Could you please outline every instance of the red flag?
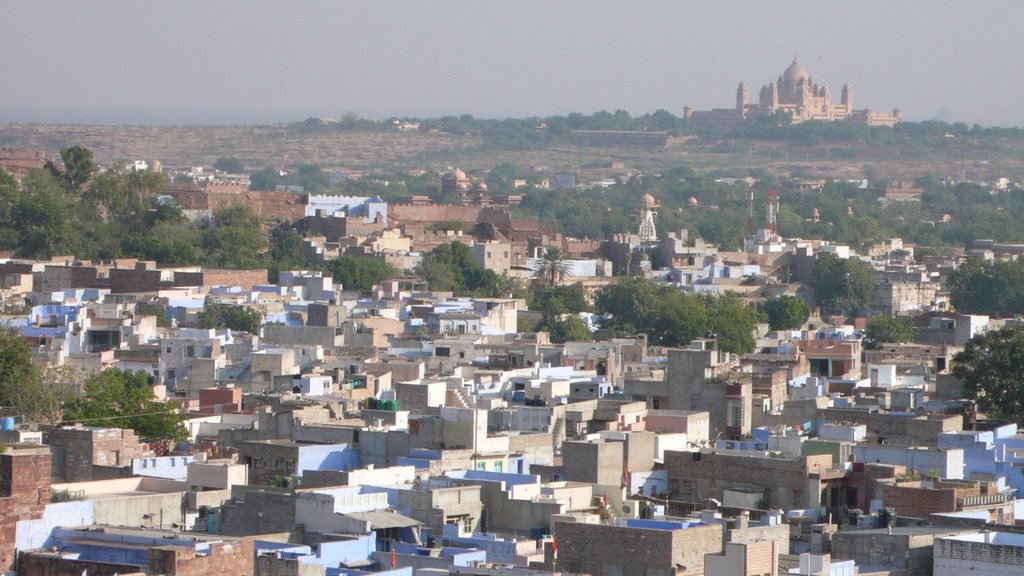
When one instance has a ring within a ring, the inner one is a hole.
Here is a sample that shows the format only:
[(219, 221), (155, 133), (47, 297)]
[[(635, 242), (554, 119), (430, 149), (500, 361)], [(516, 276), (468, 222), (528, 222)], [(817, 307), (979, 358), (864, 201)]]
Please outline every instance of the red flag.
[(606, 491), (603, 496), (603, 506), (607, 508), (609, 504), (608, 503), (608, 496)]
[(552, 557), (556, 559), (557, 559), (558, 555), (558, 552), (557, 537), (553, 536), (552, 541)]
[(391, 568), (394, 569), (396, 568), (397, 560), (397, 555), (396, 550), (393, 544), (392, 543), (391, 552), (391, 556), (390, 560)]
[(624, 464), (621, 486), (623, 488), (629, 488), (630, 484), (630, 473), (626, 464)]

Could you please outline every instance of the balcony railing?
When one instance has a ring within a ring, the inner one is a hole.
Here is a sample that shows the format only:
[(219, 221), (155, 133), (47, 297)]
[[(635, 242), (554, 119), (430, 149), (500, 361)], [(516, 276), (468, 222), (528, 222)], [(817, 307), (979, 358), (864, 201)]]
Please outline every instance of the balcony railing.
[(958, 499), (958, 506), (962, 508), (988, 506), (999, 505), (1007, 502), (1007, 495), (1004, 493), (998, 493), (994, 494), (971, 496)]

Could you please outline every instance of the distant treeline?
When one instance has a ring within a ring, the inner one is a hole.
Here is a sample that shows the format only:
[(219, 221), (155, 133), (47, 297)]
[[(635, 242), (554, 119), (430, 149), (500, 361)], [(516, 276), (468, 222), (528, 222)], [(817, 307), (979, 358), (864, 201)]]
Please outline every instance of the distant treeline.
[(573, 113), (563, 116), (493, 119), (480, 119), (468, 114), (426, 119), (394, 117), (382, 121), (365, 119), (349, 114), (337, 119), (311, 118), (291, 124), (291, 128), (301, 131), (391, 131), (403, 124), (418, 124), (421, 131), (434, 131), (457, 135), (472, 134), (479, 135), (487, 145), (507, 149), (528, 148), (562, 141), (575, 130), (666, 131), (673, 135), (691, 135), (756, 140), (791, 141), (801, 145), (812, 145), (829, 142), (862, 142), (867, 144), (888, 145), (912, 138), (948, 138), (963, 137), (1020, 139), (1024, 134), (1023, 128), (985, 127), (958, 122), (952, 123), (937, 121), (903, 122), (894, 127), (870, 127), (848, 122), (811, 121), (792, 125), (786, 115), (767, 115), (741, 123), (726, 132), (696, 132), (683, 118), (663, 109), (659, 110), (636, 117), (624, 110), (595, 112), (591, 114)]

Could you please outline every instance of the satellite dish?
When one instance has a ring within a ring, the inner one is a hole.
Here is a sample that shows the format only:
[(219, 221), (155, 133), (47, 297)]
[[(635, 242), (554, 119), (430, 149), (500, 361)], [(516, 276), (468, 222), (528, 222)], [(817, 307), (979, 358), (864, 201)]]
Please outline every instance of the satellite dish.
[(631, 508), (627, 505), (623, 505), (622, 508), (622, 512), (626, 514), (632, 513), (631, 512)]

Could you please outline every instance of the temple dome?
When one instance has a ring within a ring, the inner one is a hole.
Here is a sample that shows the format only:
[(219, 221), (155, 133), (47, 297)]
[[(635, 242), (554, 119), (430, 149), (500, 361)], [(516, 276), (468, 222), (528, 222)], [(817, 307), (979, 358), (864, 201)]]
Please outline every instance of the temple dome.
[(804, 79), (809, 80), (811, 75), (798, 63), (795, 57), (792, 63), (784, 72), (783, 75), (783, 82), (795, 86), (798, 84), (799, 80)]

